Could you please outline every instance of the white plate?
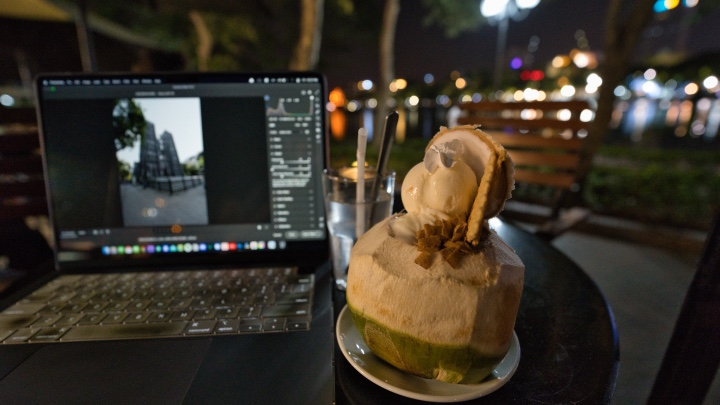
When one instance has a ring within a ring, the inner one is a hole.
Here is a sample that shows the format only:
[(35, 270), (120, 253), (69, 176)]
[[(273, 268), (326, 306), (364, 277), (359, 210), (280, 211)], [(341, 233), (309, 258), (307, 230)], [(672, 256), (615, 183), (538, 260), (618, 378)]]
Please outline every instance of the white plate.
[(476, 384), (454, 384), (418, 377), (404, 372), (385, 362), (371, 352), (354, 325), (349, 309), (345, 305), (338, 318), (336, 328), (336, 335), (341, 351), (355, 369), (372, 382), (392, 392), (407, 397), (426, 401), (443, 402), (452, 402), (468, 400), (484, 396), (493, 392), (501, 387), (510, 380), (517, 368), (520, 357), (520, 348), (517, 336), (514, 332), (509, 351), (491, 374), (483, 382)]

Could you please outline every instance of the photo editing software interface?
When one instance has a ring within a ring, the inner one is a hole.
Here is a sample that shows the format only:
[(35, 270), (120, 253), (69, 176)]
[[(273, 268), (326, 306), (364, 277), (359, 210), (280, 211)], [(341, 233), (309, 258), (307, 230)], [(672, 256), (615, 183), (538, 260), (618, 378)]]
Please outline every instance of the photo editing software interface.
[(288, 75), (220, 77), (200, 80), (191, 75), (103, 76), (80, 78), (46, 77), (39, 80), (43, 135), (52, 207), (60, 260), (69, 262), (103, 256), (270, 250), (286, 249), (296, 241), (323, 241), (326, 236), (320, 174), (324, 165), (325, 109), (323, 83), (320, 75)]

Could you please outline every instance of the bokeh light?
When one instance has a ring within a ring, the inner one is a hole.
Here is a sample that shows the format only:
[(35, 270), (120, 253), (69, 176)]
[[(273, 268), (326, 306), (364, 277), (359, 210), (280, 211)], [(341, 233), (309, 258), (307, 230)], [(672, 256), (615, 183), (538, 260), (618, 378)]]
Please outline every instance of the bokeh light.
[(592, 121), (594, 117), (594, 113), (592, 110), (588, 109), (584, 109), (580, 114), (580, 120), (583, 122), (588, 122)]
[(574, 96), (576, 91), (574, 87), (573, 86), (568, 84), (569, 85), (564, 85), (560, 90), (560, 94), (565, 97), (569, 98)]
[(494, 17), (499, 16), (503, 14), (510, 0), (486, 0), (481, 3), (480, 8), (481, 14), (485, 17)]
[(685, 93), (690, 96), (695, 95), (699, 90), (698, 84), (691, 82), (687, 84), (684, 89)]
[(329, 102), (336, 107), (342, 107), (344, 106), (346, 102), (346, 98), (344, 93), (340, 87), (335, 87), (329, 94)]
[(374, 85), (372, 81), (368, 79), (361, 81), (358, 86), (360, 90), (363, 90), (368, 91), (373, 89)]
[(539, 91), (535, 89), (530, 88), (526, 88), (523, 92), (523, 97), (525, 101), (537, 101), (539, 95)]
[(450, 98), (446, 95), (438, 95), (436, 98), (436, 102), (438, 105), (447, 106), (450, 104)]
[(561, 121), (568, 121), (570, 120), (572, 116), (572, 112), (570, 110), (566, 109), (562, 109), (557, 111), (557, 119)]
[(571, 61), (569, 57), (564, 55), (557, 55), (559, 56), (554, 57), (551, 63), (553, 67), (557, 68), (561, 68), (565, 67), (569, 65)]
[(577, 52), (573, 57), (573, 61), (578, 68), (583, 68), (588, 67), (588, 66), (590, 62), (588, 57), (587, 54), (581, 52)]
[(715, 91), (718, 90), (719, 82), (718, 78), (716, 76), (712, 75), (710, 76), (709, 76), (703, 80), (703, 86), (707, 89), (711, 91)]
[(530, 9), (536, 7), (540, 2), (540, 0), (515, 0), (516, 5), (520, 8), (523, 9)]
[(11, 107), (15, 104), (15, 100), (11, 95), (7, 94), (3, 94), (1, 95), (0, 96), (0, 104), (6, 107)]

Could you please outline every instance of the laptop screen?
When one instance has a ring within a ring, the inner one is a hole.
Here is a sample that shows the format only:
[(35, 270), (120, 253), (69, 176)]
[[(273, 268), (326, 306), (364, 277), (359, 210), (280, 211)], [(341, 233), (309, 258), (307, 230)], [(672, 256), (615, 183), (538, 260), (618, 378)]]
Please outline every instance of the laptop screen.
[(260, 74), (152, 74), (138, 75), (48, 75), (37, 78), (41, 132), (52, 222), (55, 233), (58, 265), (63, 266), (102, 262), (115, 263), (155, 262), (173, 258), (196, 258), (223, 257), (227, 259), (275, 257), (279, 254), (327, 249), (320, 175), (327, 159), (324, 79), (320, 74), (308, 73)]

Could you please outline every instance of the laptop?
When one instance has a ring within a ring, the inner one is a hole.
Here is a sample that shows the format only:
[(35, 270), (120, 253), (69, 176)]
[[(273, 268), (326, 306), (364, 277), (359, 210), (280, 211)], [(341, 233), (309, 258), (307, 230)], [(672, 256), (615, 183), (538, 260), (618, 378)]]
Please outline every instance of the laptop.
[(1, 302), (0, 325), (0, 403), (228, 403), (333, 403), (334, 397), (332, 292), (320, 176), (328, 158), (324, 76), (314, 73), (221, 74), (217, 73), (117, 74), (48, 74), (36, 78), (39, 124), (51, 219), (55, 240), (55, 272)]

